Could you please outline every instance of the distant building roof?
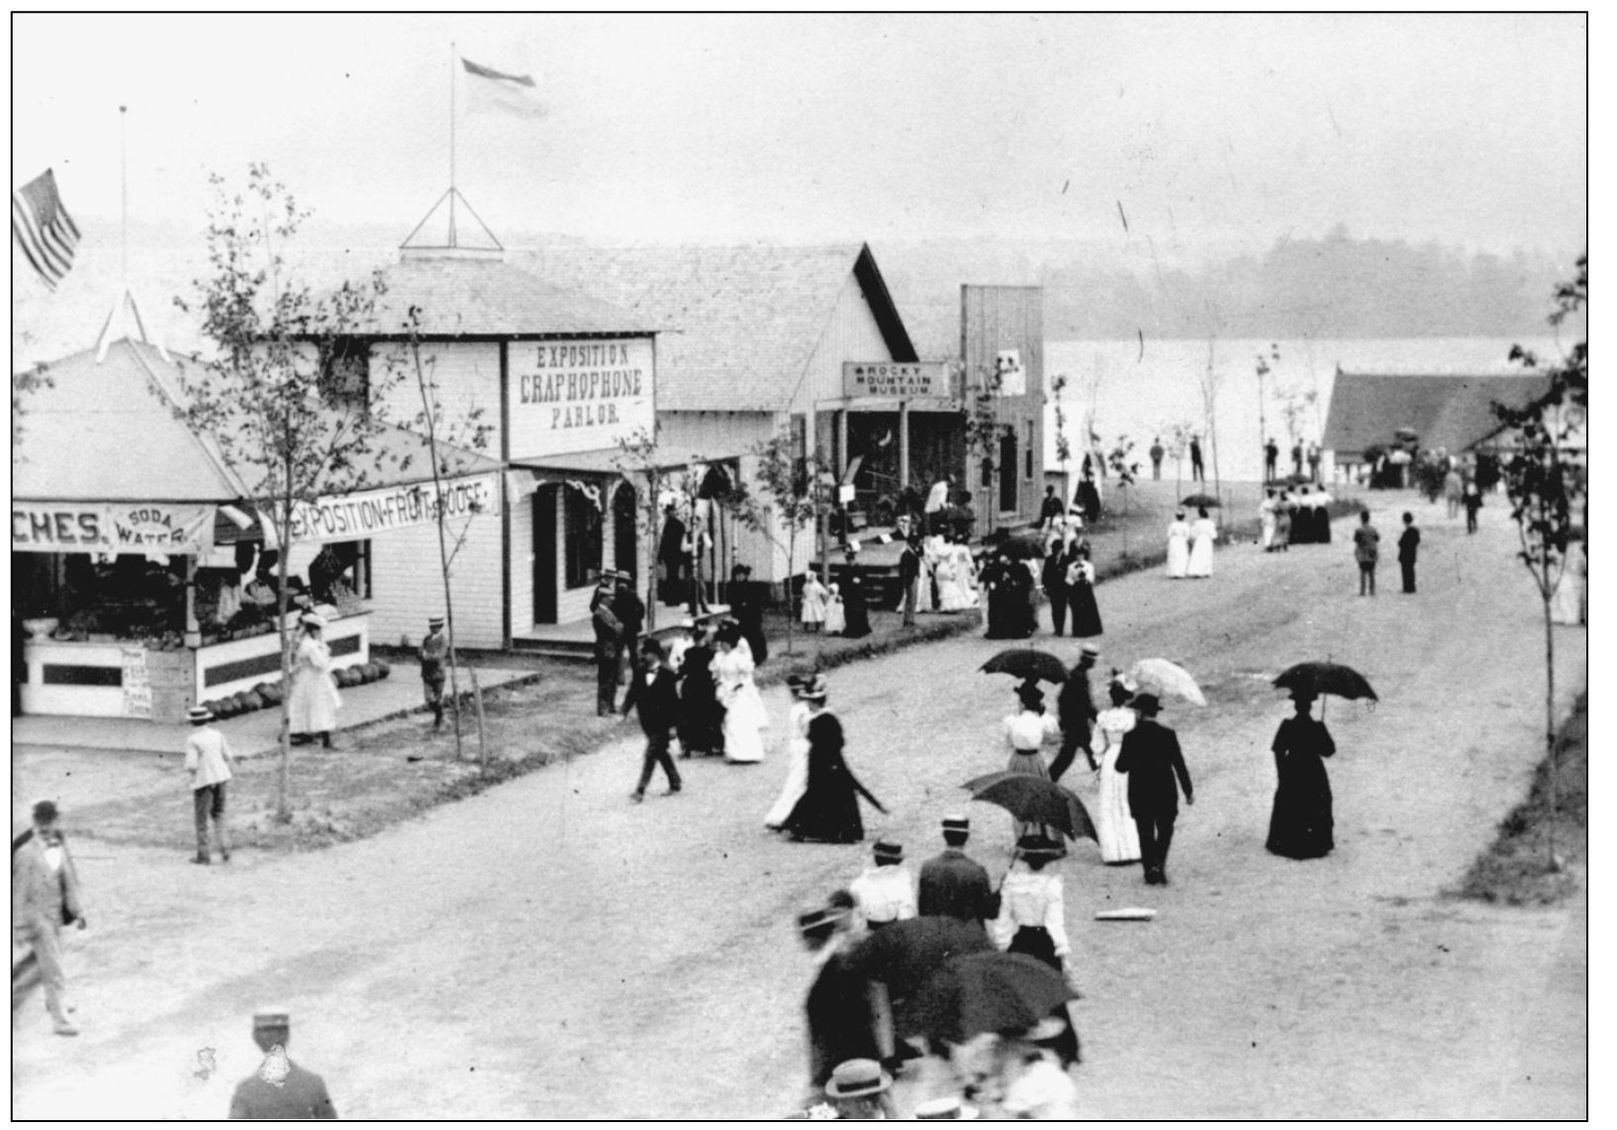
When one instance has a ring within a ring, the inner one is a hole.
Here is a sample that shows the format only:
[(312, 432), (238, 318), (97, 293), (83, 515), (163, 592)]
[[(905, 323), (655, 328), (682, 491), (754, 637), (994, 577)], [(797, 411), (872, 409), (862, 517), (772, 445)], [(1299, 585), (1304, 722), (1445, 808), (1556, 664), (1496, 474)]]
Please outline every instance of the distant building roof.
[(1322, 446), (1341, 455), (1360, 453), (1369, 446), (1393, 443), (1400, 428), (1415, 432), (1422, 447), (1462, 451), (1485, 440), (1500, 429), (1490, 409), (1493, 401), (1521, 406), (1546, 391), (1547, 378), (1529, 375), (1486, 376), (1478, 375), (1369, 374), (1338, 372), (1335, 378)]
[(512, 258), (548, 283), (587, 290), (631, 311), (639, 321), (664, 331), (657, 344), (657, 408), (670, 410), (781, 411), (789, 405), (851, 273), (858, 281), (894, 360), (916, 360), (915, 350), (867, 245), (843, 245), (804, 247), (753, 245), (730, 247), (549, 249), (518, 253)]
[(562, 289), (510, 264), (497, 252), (438, 250), (405, 250), (399, 261), (381, 270), (387, 291), (378, 301), (373, 320), (374, 332), (383, 335), (401, 334), (410, 306), (420, 308), (420, 333), (427, 337), (506, 337), (528, 335), (644, 334), (654, 328), (643, 313), (632, 312), (592, 297), (583, 289)]

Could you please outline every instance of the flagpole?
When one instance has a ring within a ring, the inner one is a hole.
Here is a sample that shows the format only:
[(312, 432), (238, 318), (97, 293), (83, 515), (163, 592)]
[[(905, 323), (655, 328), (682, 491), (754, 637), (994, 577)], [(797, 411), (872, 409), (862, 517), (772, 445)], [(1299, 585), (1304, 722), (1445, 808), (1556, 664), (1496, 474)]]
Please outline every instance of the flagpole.
[(451, 47), (451, 111), (450, 134), (450, 185), (448, 243), (450, 247), (457, 247), (455, 207), (457, 193), (456, 189), (455, 118), (456, 114), (455, 81), (456, 45), (452, 40)]
[(121, 185), (121, 229), (122, 283), (126, 294), (128, 290), (128, 238), (127, 175), (127, 105), (120, 105), (120, 163)]

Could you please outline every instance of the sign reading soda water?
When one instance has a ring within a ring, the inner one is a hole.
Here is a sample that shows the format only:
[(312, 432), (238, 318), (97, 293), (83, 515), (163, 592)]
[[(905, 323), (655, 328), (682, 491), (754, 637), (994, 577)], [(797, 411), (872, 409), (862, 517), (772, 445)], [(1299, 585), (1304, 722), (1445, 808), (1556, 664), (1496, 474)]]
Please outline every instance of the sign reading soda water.
[(212, 548), (215, 507), (206, 504), (26, 502), (13, 501), (11, 513), (12, 551), (71, 553), (193, 554)]
[(651, 435), (655, 428), (654, 397), (654, 353), (651, 338), (620, 338), (616, 339), (530, 342), (516, 341), (506, 343), (510, 449), (513, 459), (528, 460), (540, 457), (616, 448), (619, 439), (629, 439), (639, 430)]

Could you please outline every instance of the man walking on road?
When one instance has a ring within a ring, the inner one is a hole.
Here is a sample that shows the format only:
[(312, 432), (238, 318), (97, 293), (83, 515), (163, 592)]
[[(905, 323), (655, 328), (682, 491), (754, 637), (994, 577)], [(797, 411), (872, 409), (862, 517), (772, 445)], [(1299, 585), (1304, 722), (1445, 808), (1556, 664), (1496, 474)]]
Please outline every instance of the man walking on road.
[(445, 666), (448, 655), (448, 644), (444, 629), (446, 621), (443, 616), (431, 616), (428, 621), (428, 632), (418, 651), (425, 704), (434, 716), (434, 730), (440, 729), (443, 718), (443, 693), (445, 682)]
[(661, 766), (668, 781), (670, 796), (679, 793), (682, 787), (681, 778), (670, 754), (670, 743), (679, 718), (680, 702), (676, 675), (666, 662), (662, 646), (656, 639), (649, 637), (642, 641), (640, 648), (642, 671), (633, 676), (621, 711), (626, 719), (632, 708), (638, 707), (641, 725), (647, 739), (640, 779), (630, 798), (638, 803), (642, 801), (655, 767)]
[(75, 1037), (79, 1031), (69, 1020), (62, 960), (61, 927), (73, 923), (82, 931), (87, 925), (81, 906), (76, 871), (57, 823), (58, 813), (55, 803), (45, 799), (32, 806), (33, 827), (12, 842), (12, 923), (14, 950), (27, 951), (12, 967), (12, 1016), (37, 986), (43, 982), (46, 1006), (58, 1035)]
[(1094, 666), (1100, 652), (1094, 644), (1085, 643), (1079, 661), (1071, 669), (1058, 697), (1058, 714), (1063, 740), (1057, 756), (1050, 766), (1050, 779), (1057, 782), (1073, 762), (1079, 749), (1083, 750), (1092, 770), (1097, 767), (1091, 748), (1091, 724), (1097, 715), (1088, 679), (1088, 673)]
[(1149, 885), (1167, 885), (1165, 866), (1178, 809), (1178, 790), (1182, 788), (1187, 805), (1193, 805), (1193, 788), (1175, 731), (1156, 722), (1161, 703), (1155, 694), (1138, 694), (1132, 704), (1140, 718), (1135, 727), (1124, 736), (1115, 771), (1128, 775), (1128, 803), (1138, 831), (1145, 882)]
[(289, 1013), (283, 1009), (260, 1010), (254, 1017), (253, 1039), (266, 1056), (257, 1072), (239, 1084), (232, 1098), (229, 1115), (230, 1119), (337, 1119), (336, 1111), (321, 1077), (293, 1063), (286, 1054), (289, 1037)]
[(232, 777), (230, 765), (234, 756), (226, 738), (212, 723), (215, 717), (206, 707), (195, 706), (188, 710), (188, 719), (193, 728), (186, 742), (185, 766), (190, 775), (193, 794), (196, 843), (195, 864), (210, 864), (210, 820), (222, 860), (228, 863), (230, 856), (225, 828), (226, 784)]
[(1416, 563), (1418, 547), (1420, 542), (1420, 532), (1414, 524), (1412, 512), (1404, 512), (1402, 516), (1405, 528), (1400, 536), (1398, 544), (1398, 558), (1402, 575), (1402, 591), (1406, 594), (1416, 593)]
[(1353, 533), (1355, 558), (1358, 564), (1360, 580), (1359, 596), (1373, 596), (1375, 592), (1375, 571), (1379, 554), (1379, 533), (1371, 523), (1371, 515), (1367, 509), (1361, 512), (1361, 524)]
[(918, 911), (922, 916), (940, 915), (982, 924), (997, 918), (999, 907), (986, 869), (967, 855), (963, 850), (970, 833), (969, 819), (965, 815), (951, 814), (942, 819), (943, 835), (947, 846), (944, 852), (924, 862), (919, 878)]
[(1161, 465), (1165, 454), (1165, 450), (1159, 437), (1155, 437), (1149, 450), (1149, 454), (1152, 464), (1152, 472), (1153, 480), (1161, 480)]

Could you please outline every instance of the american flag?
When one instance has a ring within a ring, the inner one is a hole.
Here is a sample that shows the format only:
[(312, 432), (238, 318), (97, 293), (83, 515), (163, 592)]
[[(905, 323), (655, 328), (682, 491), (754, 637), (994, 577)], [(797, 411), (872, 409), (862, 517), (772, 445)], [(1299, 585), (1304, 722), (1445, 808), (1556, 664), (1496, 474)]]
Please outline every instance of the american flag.
[(61, 201), (52, 170), (47, 169), (43, 174), (12, 193), (12, 231), (14, 239), (34, 269), (52, 290), (71, 268), (74, 252), (81, 235)]

